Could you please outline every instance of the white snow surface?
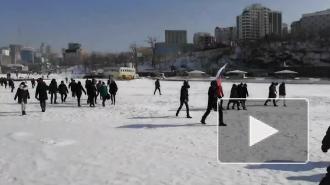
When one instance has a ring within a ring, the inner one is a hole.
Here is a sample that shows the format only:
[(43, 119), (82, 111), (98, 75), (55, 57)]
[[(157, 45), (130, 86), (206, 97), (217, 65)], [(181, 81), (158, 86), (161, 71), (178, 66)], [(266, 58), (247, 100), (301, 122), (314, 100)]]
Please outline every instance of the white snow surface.
[[(34, 96), (34, 89), (30, 89), (31, 98), (28, 102), (27, 109), (27, 116), (20, 116), (20, 105), (13, 101), (14, 93), (10, 93), (9, 88), (0, 87), (0, 185), (110, 185), (125, 184), (176, 185), (187, 184), (200, 185), (204, 184), (239, 185), (253, 184), (264, 185), (280, 185), (317, 184), (323, 176), (329, 163), (330, 154), (323, 154), (320, 148), (322, 139), (330, 123), (330, 85), (287, 85), (287, 93), (289, 98), (308, 98), (310, 102), (310, 162), (304, 165), (220, 165), (217, 160), (217, 114), (212, 112), (208, 118), (206, 126), (201, 126), (199, 122), (207, 104), (207, 92), (210, 82), (190, 82), (190, 103), (192, 119), (186, 119), (184, 110), (180, 113), (179, 118), (175, 117), (175, 112), (179, 104), (179, 95), (182, 82), (175, 82), (161, 81), (162, 96), (153, 95), (154, 81), (146, 79), (129, 81), (118, 81), (117, 106), (111, 106), (109, 100), (105, 108), (100, 105), (100, 100), (95, 108), (91, 108), (86, 105), (86, 95), (82, 99), (83, 106), (78, 108), (75, 100), (69, 95), (66, 104), (50, 105), (48, 100), (47, 111), (42, 114), (38, 103)], [(268, 95), (268, 84), (252, 84), (248, 84), (250, 97), (257, 98), (262, 98)], [(225, 94), (228, 98), (231, 83), (223, 83)]]

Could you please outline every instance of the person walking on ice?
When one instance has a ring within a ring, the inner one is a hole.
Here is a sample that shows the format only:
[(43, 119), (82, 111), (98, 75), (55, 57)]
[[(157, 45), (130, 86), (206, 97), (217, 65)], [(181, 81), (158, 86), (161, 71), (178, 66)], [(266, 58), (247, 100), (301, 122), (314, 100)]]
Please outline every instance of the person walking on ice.
[(264, 106), (267, 106), (268, 104), (268, 102), (273, 101), (273, 104), (276, 108), (277, 106), (276, 101), (277, 93), (276, 89), (277, 83), (273, 82), (272, 82), (269, 88), (269, 92), (268, 99), (265, 101)]
[[(202, 118), (201, 121), (202, 124), (206, 124), (205, 121), (207, 117), (210, 113), (213, 108), (214, 112), (218, 110), (219, 118), (219, 126), (226, 126), (223, 121), (223, 115), (222, 102), (218, 106), (218, 97), (220, 100), (223, 96), (223, 93), (221, 83), (217, 83), (216, 79), (215, 81), (211, 81), (211, 86), (209, 87), (208, 94), (208, 102), (207, 109)], [(220, 101), (222, 101), (221, 99)]]
[(158, 90), (160, 95), (161, 95), (160, 84), (160, 82), (158, 78), (155, 82), (155, 85), (154, 96), (157, 90)]
[(26, 86), (25, 82), (21, 82), (21, 83), (18, 88), (15, 96), (14, 98), (15, 102), (18, 97), (18, 103), (22, 105), (21, 106), (22, 115), (26, 115), (26, 109), (27, 99), (30, 99), (30, 97), (27, 85)]
[(44, 82), (42, 78), (41, 77), (38, 81), (37, 87), (36, 88), (35, 97), (39, 102), (40, 100), (40, 106), (42, 110), (42, 112), (45, 112), (46, 110), (46, 101), (48, 98), (47, 92), (48, 88), (48, 87), (45, 82)]
[(13, 80), (11, 79), (9, 79), (8, 82), (9, 87), (11, 88), (11, 89), (12, 94), (15, 88), (15, 85)]
[(112, 79), (109, 85), (109, 90), (111, 102), (111, 104), (115, 105), (116, 101), (116, 94), (118, 90), (118, 87), (115, 81)]
[(279, 87), (279, 98), (282, 99), (283, 103), (283, 106), (287, 107), (286, 106), (286, 99), (285, 101), (286, 95), (286, 87), (285, 82), (282, 82)]
[(66, 100), (67, 96), (68, 92), (69, 94), (68, 89), (65, 83), (63, 82), (65, 81), (61, 81), (61, 83), (58, 87), (59, 92), (61, 96), (61, 101), (63, 104)]
[(57, 94), (58, 88), (57, 83), (55, 79), (52, 79), (50, 84), (49, 85), (49, 93), (51, 96), (51, 104), (57, 104)]
[(102, 99), (102, 106), (105, 107), (105, 103), (107, 99), (110, 99), (110, 95), (109, 95), (107, 86), (104, 81), (103, 83), (102, 81), (102, 84), (99, 89), (100, 95), (100, 96)]
[(181, 109), (183, 105), (184, 104), (185, 104), (187, 116), (185, 117), (190, 118), (192, 118), (189, 113), (189, 107), (188, 103), (189, 99), (188, 88), (189, 90), (190, 86), (187, 80), (186, 79), (183, 83), (183, 86), (181, 87), (180, 98), (180, 105), (176, 113), (176, 116), (178, 116)]
[(235, 84), (233, 84), (231, 90), (230, 94), (230, 98), (227, 105), (227, 109), (228, 111), (231, 103), (234, 105), (232, 105), (232, 109), (234, 109), (236, 104), (237, 108), (237, 110), (240, 110), (240, 103), (238, 99), (235, 98), (239, 98), (238, 86)]
[(83, 91), (86, 96), (86, 92), (82, 85), (80, 81), (79, 80), (76, 86), (75, 92), (76, 92), (78, 107), (81, 107), (81, 100), (80, 102), (82, 94)]
[(240, 95), (241, 101), (241, 103), (243, 110), (247, 110), (246, 107), (246, 99), (249, 95), (247, 87), (247, 85), (245, 82), (242, 86), (241, 97)]
[(76, 95), (76, 87), (77, 85), (74, 79), (71, 79), (71, 83), (70, 81), (68, 88), (69, 86), (69, 89), (71, 89), (72, 98), (73, 97), (77, 96)]

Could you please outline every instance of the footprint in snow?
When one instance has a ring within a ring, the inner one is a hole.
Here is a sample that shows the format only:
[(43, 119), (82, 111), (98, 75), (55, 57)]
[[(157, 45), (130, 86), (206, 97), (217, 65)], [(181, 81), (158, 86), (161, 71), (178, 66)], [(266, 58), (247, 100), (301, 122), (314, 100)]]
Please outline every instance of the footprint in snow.
[(39, 140), (41, 141), (40, 142), (47, 145), (60, 146), (66, 146), (75, 144), (77, 142), (74, 140), (56, 140), (49, 138), (43, 138)]
[(26, 132), (13, 132), (15, 133), (11, 133), (6, 136), (12, 140), (17, 141), (22, 141), (26, 140), (33, 135), (33, 134)]

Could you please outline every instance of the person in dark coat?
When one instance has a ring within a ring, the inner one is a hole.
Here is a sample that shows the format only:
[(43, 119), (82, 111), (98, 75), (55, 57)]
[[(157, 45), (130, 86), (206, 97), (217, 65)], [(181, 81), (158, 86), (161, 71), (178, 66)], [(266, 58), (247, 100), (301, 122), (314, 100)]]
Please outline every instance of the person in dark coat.
[(211, 81), (211, 86), (209, 87), (208, 94), (208, 100), (207, 109), (203, 116), (202, 117), (201, 122), (202, 124), (206, 124), (205, 121), (207, 117), (210, 113), (212, 109), (216, 111), (217, 109), (217, 103), (218, 97), (217, 92), (218, 88), (217, 87), (217, 83), (214, 79), (214, 81)]
[(61, 101), (63, 104), (66, 100), (68, 92), (68, 89), (64, 82), (65, 81), (61, 81), (61, 83), (58, 87), (59, 92), (61, 96)]
[(15, 99), (15, 102), (18, 97), (18, 103), (22, 105), (21, 106), (22, 115), (26, 115), (26, 109), (27, 99), (30, 99), (30, 97), (27, 85), (26, 86), (25, 82), (22, 82), (17, 90), (16, 95), (15, 93), (14, 101)]
[(86, 96), (86, 92), (82, 85), (80, 81), (79, 80), (76, 86), (76, 93), (78, 105), (78, 107), (81, 107), (80, 98), (81, 100), (82, 93), (83, 91)]
[(107, 86), (104, 81), (103, 83), (102, 81), (102, 84), (100, 88), (99, 87), (100, 96), (102, 99), (102, 105), (104, 108), (106, 100), (109, 99), (110, 99), (110, 95), (109, 95)]
[(236, 84), (233, 84), (231, 90), (230, 94), (230, 98), (227, 105), (227, 109), (228, 111), (231, 103), (234, 105), (232, 105), (232, 109), (234, 109), (236, 104), (237, 108), (237, 110), (240, 110), (239, 100), (236, 99), (239, 98), (239, 94), (238, 87)]
[[(326, 134), (323, 139), (322, 142), (321, 150), (325, 153), (327, 153), (330, 148), (330, 127), (328, 127)], [(325, 177), (321, 180), (320, 185), (329, 185), (330, 183), (330, 166), (328, 166), (327, 171), (327, 173)]]
[(96, 95), (97, 90), (96, 87), (95, 80), (91, 80), (93, 81), (86, 87), (87, 89), (87, 93), (89, 101), (90, 107), (95, 107), (95, 102), (94, 102)]
[(31, 84), (32, 88), (34, 88), (36, 83), (34, 78), (31, 79)]
[(7, 87), (7, 83), (8, 83), (7, 79), (4, 79), (4, 85), (6, 89)]
[(9, 87), (11, 88), (11, 92), (13, 92), (15, 88), (15, 85), (13, 80), (11, 79), (9, 79), (8, 82)]
[(247, 85), (245, 82), (242, 86), (241, 91), (241, 96), (240, 94), (241, 98), (240, 96), (241, 99), (241, 103), (243, 110), (247, 110), (246, 107), (246, 99), (249, 95), (247, 87)]
[(115, 81), (112, 79), (109, 85), (109, 90), (111, 102), (111, 104), (115, 105), (116, 101), (116, 94), (118, 90), (118, 87)]
[(35, 98), (40, 101), (40, 105), (43, 113), (44, 112), (46, 111), (46, 101), (48, 98), (47, 92), (48, 88), (48, 87), (45, 82), (44, 82), (42, 78), (41, 77), (38, 81), (37, 88), (36, 86)]
[(160, 82), (158, 78), (155, 82), (155, 85), (154, 96), (157, 90), (158, 90), (160, 95), (161, 95), (160, 84)]
[(325, 136), (324, 137), (322, 141), (322, 145), (321, 148), (324, 153), (326, 153), (330, 148), (330, 126), (327, 131)]
[(67, 85), (68, 81), (68, 77), (65, 77), (65, 82)]
[(279, 87), (279, 99), (280, 97), (283, 101), (283, 106), (287, 107), (286, 106), (286, 99), (285, 101), (286, 93), (286, 89), (285, 82), (282, 82)]
[(273, 105), (276, 107), (277, 106), (276, 101), (277, 93), (276, 89), (277, 83), (273, 82), (272, 82), (269, 88), (269, 93), (268, 98), (265, 102), (264, 105), (266, 106), (269, 104), (267, 103), (271, 101), (271, 100), (273, 101)]
[(0, 77), (0, 85), (3, 86), (3, 82), (4, 82), (2, 77)]
[[(101, 81), (97, 81), (99, 82), (96, 84), (96, 90), (97, 88), (95, 99), (95, 104), (97, 104), (97, 99), (100, 93), (100, 87), (102, 86), (102, 82)], [(101, 95), (100, 98), (101, 99), (102, 99)]]
[(76, 88), (77, 84), (74, 79), (71, 79), (71, 83), (70, 81), (68, 88), (69, 87), (70, 90), (71, 88), (72, 97), (75, 97), (76, 95)]
[(185, 80), (183, 83), (183, 86), (181, 87), (180, 98), (180, 105), (176, 113), (176, 116), (178, 116), (181, 109), (183, 105), (184, 103), (186, 107), (187, 118), (192, 118), (189, 113), (189, 107), (188, 103), (189, 99), (188, 88), (189, 90), (190, 86), (188, 82), (188, 81)]
[[(87, 92), (87, 96), (89, 93), (90, 86), (92, 83), (92, 81), (88, 79), (86, 79), (85, 82), (85, 88)], [(87, 104), (91, 103), (89, 101), (89, 96), (87, 99)]]
[[(201, 120), (201, 121), (202, 124), (206, 124), (205, 121), (207, 117), (210, 113), (212, 109), (215, 111), (219, 110), (218, 111), (218, 119), (219, 126), (226, 126), (226, 124), (224, 124), (223, 119), (222, 97), (224, 96), (222, 88), (221, 81), (219, 80), (213, 80), (215, 81), (211, 81), (211, 86), (209, 87), (208, 96), (208, 102), (207, 109)], [(220, 100), (220, 102), (218, 105), (218, 100)]]
[(57, 94), (58, 88), (57, 83), (55, 79), (52, 79), (50, 84), (49, 85), (49, 93), (51, 96), (51, 104), (57, 104)]

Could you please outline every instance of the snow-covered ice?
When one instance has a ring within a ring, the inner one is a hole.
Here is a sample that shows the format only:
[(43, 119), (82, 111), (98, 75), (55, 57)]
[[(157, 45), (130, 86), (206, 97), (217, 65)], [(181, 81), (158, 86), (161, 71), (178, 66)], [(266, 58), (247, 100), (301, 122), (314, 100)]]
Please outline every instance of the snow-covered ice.
[[(34, 98), (34, 89), (30, 89), (31, 98), (27, 106), (27, 116), (20, 116), (20, 106), (13, 100), (14, 94), (0, 86), (0, 185), (67, 185), (148, 184), (152, 185), (163, 184), (193, 184), (198, 185), (205, 184), (244, 185), (248, 184), (271, 185), (289, 184), (293, 185), (304, 184), (317, 184), (324, 174), (329, 163), (330, 154), (323, 154), (320, 148), (322, 139), (330, 123), (330, 85), (287, 85), (287, 93), (289, 98), (308, 98), (310, 102), (310, 162), (304, 165), (220, 165), (217, 160), (217, 114), (212, 112), (206, 121), (208, 125), (202, 126), (199, 122), (207, 104), (207, 91), (209, 86), (209, 82), (190, 82), (190, 103), (192, 119), (186, 119), (184, 110), (180, 113), (179, 118), (175, 117), (175, 112), (179, 105), (179, 95), (182, 82), (173, 82), (161, 81), (162, 96), (153, 95), (154, 81), (145, 79), (129, 81), (118, 81), (117, 105), (111, 107), (109, 101), (104, 109), (100, 104), (100, 99), (96, 108), (91, 108), (86, 105), (86, 96), (82, 97), (83, 106), (79, 109), (75, 100), (69, 94), (67, 103), (54, 105), (47, 104), (47, 111), (42, 114), (38, 103)], [(248, 84), (250, 96), (254, 98), (262, 98), (268, 95), (268, 84), (252, 84)], [(224, 83), (225, 96), (228, 97), (232, 83)]]

